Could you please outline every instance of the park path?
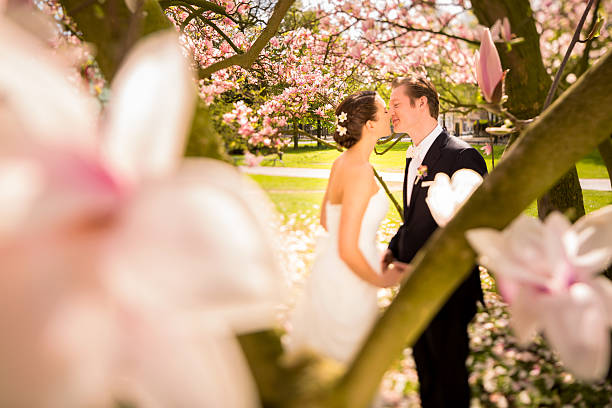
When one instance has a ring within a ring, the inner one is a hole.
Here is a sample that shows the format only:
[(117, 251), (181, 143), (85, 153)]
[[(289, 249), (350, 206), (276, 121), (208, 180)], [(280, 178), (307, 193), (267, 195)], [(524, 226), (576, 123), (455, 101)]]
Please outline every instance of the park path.
[[(331, 170), (327, 169), (303, 168), (281, 167), (254, 166), (256, 167), (240, 166), (240, 169), (245, 173), (250, 174), (274, 176), (295, 177), (312, 178), (327, 179)], [(612, 191), (610, 179), (580, 179), (580, 183), (583, 190)], [(385, 182), (398, 183), (403, 183), (403, 173), (395, 172), (378, 172)]]

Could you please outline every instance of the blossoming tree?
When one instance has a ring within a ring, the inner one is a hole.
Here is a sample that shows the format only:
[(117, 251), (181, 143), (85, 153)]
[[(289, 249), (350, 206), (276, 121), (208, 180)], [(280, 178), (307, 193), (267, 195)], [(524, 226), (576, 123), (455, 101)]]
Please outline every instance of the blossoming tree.
[[(598, 347), (576, 372), (588, 379), (606, 371), (598, 357), (607, 357), (610, 348), (603, 335), (610, 324), (609, 286), (593, 276), (610, 261), (610, 208), (571, 225), (556, 215), (532, 230), (517, 218), (527, 205), (550, 188), (578, 160), (609, 137), (612, 114), (599, 106), (612, 106), (612, 53), (605, 54), (523, 130), (502, 161), (450, 220), (446, 215), (441, 227), (414, 260), (414, 271), (377, 323), (351, 367), (342, 368), (314, 356), (292, 365), (284, 364), (278, 335), (270, 329), (271, 300), (277, 300), (278, 277), (260, 216), (265, 210), (251, 207), (259, 201), (228, 166), (208, 162), (197, 176), (179, 161), (191, 111), (205, 112), (205, 106), (194, 107), (192, 82), (173, 33), (155, 33), (173, 25), (155, 1), (136, 2), (72, 3), (68, 0), (63, 3), (84, 37), (99, 47), (100, 66), (113, 90), (109, 108), (101, 118), (92, 100), (66, 80), (66, 68), (34, 39), (0, 16), (0, 96), (0, 115), (3, 119), (0, 183), (11, 188), (1, 190), (0, 249), (10, 278), (5, 280), (6, 343), (3, 354), (11, 364), (2, 371), (0, 386), (10, 405), (27, 404), (40, 397), (51, 406), (80, 406), (93, 402), (111, 404), (122, 398), (146, 406), (219, 404), (218, 386), (240, 380), (241, 406), (367, 406), (385, 371), (406, 345), (414, 341), (452, 291), (466, 276), (477, 257), (465, 235), (480, 254), (494, 259), (486, 264), (510, 280), (509, 288), (523, 285), (514, 300), (536, 291), (538, 302), (563, 305), (569, 311), (560, 324), (550, 324), (551, 313), (543, 313), (523, 327), (528, 335), (542, 326), (566, 356), (589, 343), (592, 333), (574, 328), (584, 310), (592, 319), (580, 327), (595, 330)], [(255, 29), (247, 51), (216, 60), (198, 72), (203, 77), (235, 64), (247, 70), (274, 34), (291, 2), (280, 0), (262, 30)], [(544, 242), (536, 248), (547, 255), (561, 254), (560, 261), (538, 264), (538, 273), (525, 280), (520, 274), (531, 271), (515, 253), (496, 255), (515, 234)], [(244, 19), (213, 3), (191, 0), (187, 4), (225, 17), (240, 30), (247, 16), (257, 19), (260, 15), (233, 3), (225, 5)], [(37, 370), (12, 354), (22, 346), (40, 352), (44, 370)], [(45, 386), (45, 394), (31, 394), (25, 385), (31, 377)], [(83, 345), (83, 333), (102, 347), (104, 353), (90, 353)], [(10, 311), (16, 304), (25, 317), (15, 332)], [(207, 363), (219, 357), (215, 347), (225, 351), (218, 367), (230, 370), (210, 372)], [(246, 369), (233, 339), (236, 335), (249, 363)], [(564, 147), (555, 151), (555, 160), (546, 160), (552, 143)], [(238, 245), (238, 259), (227, 244)], [(45, 76), (32, 75), (42, 64)], [(47, 85), (52, 92), (36, 94)], [(39, 65), (30, 55), (43, 59)], [(168, 222), (167, 213), (177, 218)]]

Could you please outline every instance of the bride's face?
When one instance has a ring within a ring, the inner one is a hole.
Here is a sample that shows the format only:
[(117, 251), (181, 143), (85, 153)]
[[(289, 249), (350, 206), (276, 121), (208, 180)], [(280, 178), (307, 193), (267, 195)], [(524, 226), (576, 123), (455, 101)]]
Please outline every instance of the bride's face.
[(387, 108), (386, 104), (380, 95), (377, 95), (376, 98), (377, 114), (376, 112), (376, 120), (372, 122), (373, 126), (373, 134), (378, 138), (387, 136), (391, 134), (390, 125), (391, 117), (388, 109)]

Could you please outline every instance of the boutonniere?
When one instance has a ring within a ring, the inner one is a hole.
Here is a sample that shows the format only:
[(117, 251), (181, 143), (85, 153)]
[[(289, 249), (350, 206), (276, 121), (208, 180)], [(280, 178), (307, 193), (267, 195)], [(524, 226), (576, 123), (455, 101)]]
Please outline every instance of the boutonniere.
[(415, 185), (416, 184), (428, 175), (427, 171), (428, 169), (426, 165), (422, 165), (418, 167), (417, 172), (417, 177), (415, 181)]

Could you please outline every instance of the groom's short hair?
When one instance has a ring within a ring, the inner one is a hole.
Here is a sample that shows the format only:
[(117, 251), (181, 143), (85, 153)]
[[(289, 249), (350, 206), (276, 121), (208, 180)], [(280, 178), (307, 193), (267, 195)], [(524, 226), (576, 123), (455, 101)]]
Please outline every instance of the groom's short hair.
[(394, 79), (392, 83), (392, 88), (403, 87), (405, 94), (410, 98), (411, 106), (414, 106), (414, 100), (420, 98), (423, 96), (427, 97), (430, 116), (437, 120), (439, 113), (439, 102), (437, 90), (431, 81), (429, 81), (426, 77), (418, 75), (411, 75), (413, 76), (399, 77)]

